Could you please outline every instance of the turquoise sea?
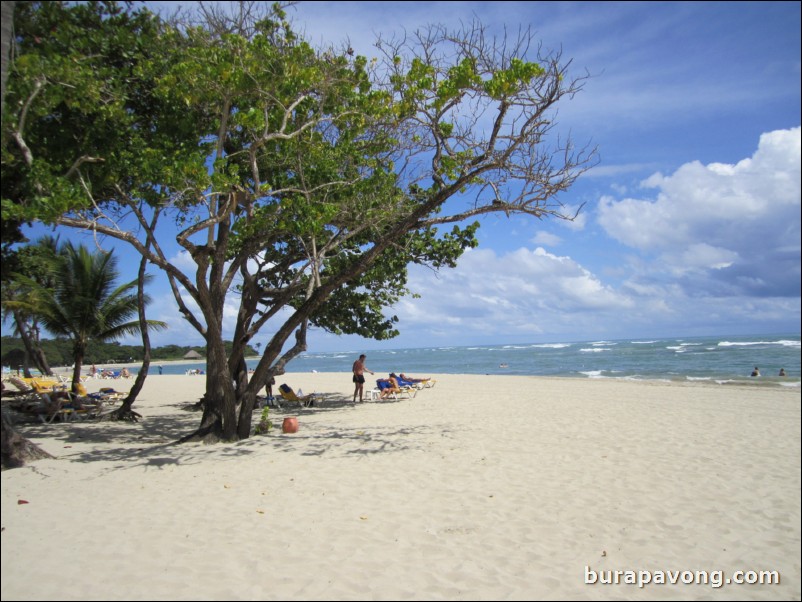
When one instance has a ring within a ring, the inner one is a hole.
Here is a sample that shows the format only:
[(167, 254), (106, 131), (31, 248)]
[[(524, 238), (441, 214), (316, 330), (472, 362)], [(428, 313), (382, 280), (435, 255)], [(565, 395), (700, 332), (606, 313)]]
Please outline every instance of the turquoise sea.
[[(363, 352), (367, 355), (366, 365), (379, 375), (391, 372), (403, 372), (409, 375), (420, 376), (437, 373), (557, 376), (561, 377), (680, 381), (709, 381), (721, 384), (740, 382), (766, 386), (800, 387), (800, 335), (725, 336), (688, 338), (628, 339), (624, 340), (445, 347), (425, 347), (409, 349), (363, 350), (357, 349), (340, 352), (304, 353), (288, 365), (287, 372), (350, 372), (353, 361)], [(165, 374), (183, 373), (189, 369), (204, 369), (204, 363), (169, 364), (162, 367)], [(749, 376), (757, 365), (762, 375), (756, 378)], [(777, 376), (782, 367), (788, 376)], [(157, 374), (157, 366), (151, 366), (151, 374)], [(255, 366), (257, 360), (251, 360), (248, 365)]]

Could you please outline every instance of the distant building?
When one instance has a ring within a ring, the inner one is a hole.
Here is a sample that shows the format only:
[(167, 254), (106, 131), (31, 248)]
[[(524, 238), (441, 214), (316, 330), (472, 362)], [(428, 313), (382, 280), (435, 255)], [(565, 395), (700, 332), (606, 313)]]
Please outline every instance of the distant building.
[(191, 350), (185, 354), (184, 357), (185, 360), (204, 360), (203, 356), (198, 353), (198, 352), (194, 350)]

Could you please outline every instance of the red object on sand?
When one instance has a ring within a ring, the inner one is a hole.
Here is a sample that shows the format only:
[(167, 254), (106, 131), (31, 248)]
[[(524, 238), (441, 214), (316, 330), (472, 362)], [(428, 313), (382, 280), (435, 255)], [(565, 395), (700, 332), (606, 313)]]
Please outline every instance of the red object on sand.
[(296, 417), (286, 417), (283, 422), (282, 429), (283, 433), (296, 433), (298, 430), (298, 422)]
[(18, 505), (24, 504), (28, 504), (29, 502), (27, 500), (19, 499), (18, 501)]

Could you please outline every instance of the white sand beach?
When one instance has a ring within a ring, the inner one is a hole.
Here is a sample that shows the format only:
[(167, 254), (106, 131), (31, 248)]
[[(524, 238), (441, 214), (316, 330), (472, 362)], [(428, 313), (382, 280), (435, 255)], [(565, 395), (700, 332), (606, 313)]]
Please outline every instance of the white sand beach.
[[(414, 399), (352, 404), (350, 374), (288, 374), (278, 380), (306, 392), (324, 392), (329, 400), (316, 408), (271, 411), (273, 433), (232, 444), (171, 444), (198, 425), (199, 415), (182, 409), (203, 394), (203, 376), (150, 376), (135, 408), (145, 417), (138, 425), (82, 422), (18, 425), (19, 431), (56, 457), (2, 473), (2, 600), (510, 600), (693, 599), (800, 600), (800, 389), (532, 377), (436, 375), (436, 387), (420, 391)], [(761, 570), (777, 574), (780, 584), (746, 585), (735, 581), (759, 579)], [(299, 432), (282, 435), (281, 422), (285, 415), (298, 416)], [(127, 388), (132, 381), (112, 381), (114, 388)], [(110, 382), (92, 381), (90, 391)]]

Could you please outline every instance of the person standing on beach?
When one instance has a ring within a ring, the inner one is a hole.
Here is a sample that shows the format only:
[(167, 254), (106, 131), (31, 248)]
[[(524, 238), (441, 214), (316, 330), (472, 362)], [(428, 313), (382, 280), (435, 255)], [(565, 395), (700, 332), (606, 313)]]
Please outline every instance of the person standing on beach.
[(272, 390), (272, 386), (275, 385), (275, 380), (274, 376), (270, 376), (265, 386), (266, 388), (267, 397), (268, 401), (273, 401), (274, 397), (273, 396)]
[(356, 402), (357, 393), (359, 396), (359, 401), (363, 402), (363, 388), (365, 381), (364, 372), (370, 372), (372, 376), (374, 373), (365, 366), (366, 355), (362, 353), (354, 363), (352, 368), (353, 376), (353, 381), (355, 384), (355, 389), (353, 399), (354, 402)]

